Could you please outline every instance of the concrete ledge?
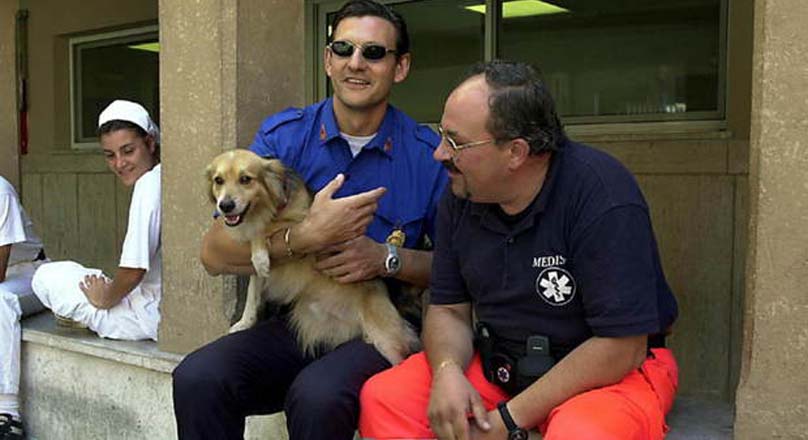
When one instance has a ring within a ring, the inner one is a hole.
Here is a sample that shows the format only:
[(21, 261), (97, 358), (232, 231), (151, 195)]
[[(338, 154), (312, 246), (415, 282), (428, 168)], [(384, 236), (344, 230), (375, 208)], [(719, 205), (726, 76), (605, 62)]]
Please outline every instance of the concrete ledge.
[(170, 373), (182, 359), (182, 355), (164, 352), (159, 350), (155, 342), (149, 341), (119, 341), (100, 338), (95, 334), (88, 330), (63, 328), (56, 325), (52, 313), (45, 312), (30, 317), (24, 320), (22, 336), (23, 341), (44, 346), (91, 356), (126, 365), (166, 373)]
[[(122, 341), (103, 339), (87, 330), (58, 327), (49, 311), (22, 320), (23, 329), (21, 394), (26, 431), (31, 440), (70, 439), (169, 439), (177, 437), (171, 394), (171, 372), (184, 356), (158, 350), (156, 343), (151, 341)], [(247, 417), (245, 436), (247, 440), (271, 439), (287, 440), (283, 414)]]

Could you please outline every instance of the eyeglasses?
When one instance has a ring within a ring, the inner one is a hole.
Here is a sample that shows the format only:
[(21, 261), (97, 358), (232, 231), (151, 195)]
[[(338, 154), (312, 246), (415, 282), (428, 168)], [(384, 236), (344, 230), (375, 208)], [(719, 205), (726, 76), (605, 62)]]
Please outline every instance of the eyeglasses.
[(443, 129), (443, 128), (439, 126), (438, 131), (441, 137), (442, 141), (446, 141), (452, 149), (453, 151), (457, 152), (461, 150), (477, 146), (496, 141), (494, 139), (490, 139), (470, 142), (458, 145), (455, 140), (450, 137)]
[(336, 55), (344, 58), (352, 56), (357, 46), (360, 50), (363, 58), (368, 61), (378, 61), (384, 58), (389, 53), (396, 53), (396, 50), (385, 48), (387, 47), (374, 43), (359, 46), (349, 41), (339, 40), (330, 43), (327, 47)]

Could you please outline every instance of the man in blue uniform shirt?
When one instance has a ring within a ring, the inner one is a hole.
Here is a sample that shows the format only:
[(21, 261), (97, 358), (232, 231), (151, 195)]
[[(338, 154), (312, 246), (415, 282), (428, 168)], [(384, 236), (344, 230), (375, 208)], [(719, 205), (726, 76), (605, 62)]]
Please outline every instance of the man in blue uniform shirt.
[[(429, 280), (432, 252), (416, 249), (426, 236), (432, 236), (437, 203), (447, 179), (442, 167), (430, 159), (440, 137), (388, 104), (391, 86), (405, 79), (410, 67), (409, 40), (404, 20), (389, 8), (369, 0), (356, 0), (346, 3), (335, 15), (331, 40), (324, 54), (326, 71), (333, 87), (334, 97), (302, 109), (289, 109), (268, 118), (260, 128), (250, 149), (261, 155), (275, 157), (298, 172), (316, 194), (308, 218), (292, 227), (288, 236), (272, 237), (271, 257), (285, 256), (289, 253), (322, 255), (317, 268), (344, 284), (383, 276), (394, 292), (402, 281), (424, 287)], [(302, 354), (284, 317), (274, 317), (248, 330), (228, 335), (190, 354), (174, 371), (174, 404), (180, 438), (241, 439), (246, 415), (285, 411), (290, 439), (352, 439), (357, 426), (359, 389), (367, 378), (391, 365), (371, 345), (361, 340), (353, 340), (318, 358)], [(211, 274), (230, 273), (253, 274), (249, 249), (231, 241), (216, 221), (204, 239), (201, 260)], [(403, 240), (403, 247), (385, 244), (390, 236)]]
[[(672, 352), (664, 347), (664, 335), (677, 316), (677, 305), (663, 274), (647, 205), (632, 175), (610, 155), (566, 139), (547, 88), (530, 66), (520, 63), (494, 62), (479, 66), (448, 97), (441, 122), (442, 142), (433, 156), (448, 168), (451, 187), (439, 206), (430, 298), (424, 329), (425, 354), (414, 355), (401, 364), (368, 380), (361, 393), (360, 434), (376, 440), (410, 438), (525, 440), (529, 429), (539, 428), (545, 440), (590, 439), (662, 440), (665, 429), (664, 417), (673, 403), (678, 373)], [(472, 310), (479, 323), (472, 327)]]

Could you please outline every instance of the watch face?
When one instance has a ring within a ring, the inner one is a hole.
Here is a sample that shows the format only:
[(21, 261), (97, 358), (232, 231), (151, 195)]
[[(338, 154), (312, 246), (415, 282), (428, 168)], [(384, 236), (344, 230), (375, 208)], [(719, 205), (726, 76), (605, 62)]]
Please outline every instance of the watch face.
[(394, 256), (391, 256), (388, 260), (388, 268), (389, 270), (393, 270), (397, 269), (400, 263), (399, 258)]

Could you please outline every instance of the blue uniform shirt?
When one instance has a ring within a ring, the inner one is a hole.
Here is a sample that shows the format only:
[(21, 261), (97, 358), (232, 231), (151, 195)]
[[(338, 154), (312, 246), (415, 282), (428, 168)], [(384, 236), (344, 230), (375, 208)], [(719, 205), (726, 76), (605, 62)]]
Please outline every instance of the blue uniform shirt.
[(432, 159), (432, 154), (440, 140), (439, 136), (427, 127), (421, 125), (390, 105), (376, 135), (354, 158), (346, 140), (341, 137), (334, 113), (332, 98), (301, 109), (290, 108), (267, 118), (262, 124), (250, 149), (261, 156), (277, 158), (300, 175), (314, 194), (341, 172), (348, 178), (334, 197), (348, 196), (383, 186), (388, 190), (382, 197), (374, 219), (368, 228), (367, 235), (378, 242), (384, 242), (394, 229), (401, 229), (406, 233), (405, 247), (416, 247), (425, 234), (434, 239), (434, 225), (438, 200), (447, 181), (446, 173), (442, 166)]
[(497, 335), (512, 341), (524, 341), (530, 335), (548, 335), (555, 356), (564, 355), (592, 336), (613, 337), (659, 333), (672, 324), (677, 314), (677, 305), (663, 273), (646, 203), (634, 178), (619, 162), (607, 154), (580, 144), (566, 142), (560, 151), (553, 154), (545, 182), (538, 196), (521, 217), (511, 224), (497, 205), (475, 203), (457, 198), (448, 190), (439, 207), (437, 233), (433, 263), (431, 300), (433, 304), (472, 303), (479, 319), (489, 324)]

